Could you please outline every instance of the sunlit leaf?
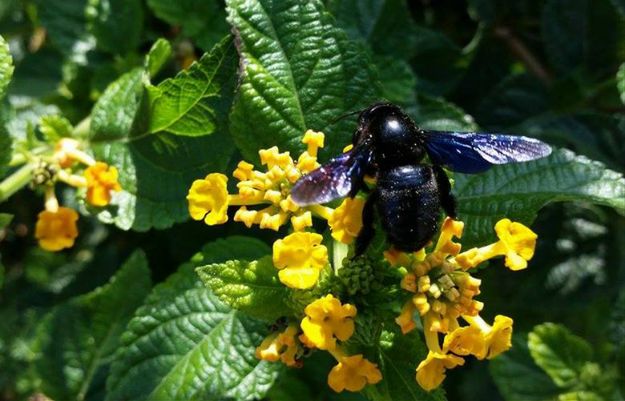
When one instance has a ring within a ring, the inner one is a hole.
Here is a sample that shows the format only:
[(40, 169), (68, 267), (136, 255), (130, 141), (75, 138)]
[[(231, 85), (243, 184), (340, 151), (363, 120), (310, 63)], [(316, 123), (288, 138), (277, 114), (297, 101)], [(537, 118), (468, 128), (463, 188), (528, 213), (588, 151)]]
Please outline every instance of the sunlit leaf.
[(288, 300), (291, 290), (279, 281), (277, 271), (273, 264), (271, 257), (267, 256), (256, 261), (246, 261), (234, 260), (205, 266), (198, 268), (197, 273), (208, 288), (224, 302), (234, 308), (254, 317), (273, 321), (282, 316), (289, 315)]
[[(98, 215), (102, 220), (114, 223), (121, 228), (144, 231), (152, 227), (165, 228), (188, 219), (186, 196), (192, 181), (214, 171), (223, 171), (233, 151), (233, 146), (225, 122), (216, 126), (213, 135), (201, 137), (184, 137), (163, 131), (153, 135), (148, 131), (151, 113), (143, 85), (145, 71), (137, 68), (110, 85), (94, 107), (91, 126), (92, 143), (97, 157), (117, 167), (120, 173), (121, 192), (114, 196), (112, 204)], [(203, 113), (198, 114), (188, 113), (177, 114), (178, 122), (170, 115), (172, 127), (194, 126), (195, 122), (188, 122)], [(215, 107), (227, 105), (233, 94), (225, 88), (232, 88), (230, 80), (222, 89)], [(209, 55), (204, 59), (208, 66), (208, 60), (221, 63), (218, 67), (233, 72), (233, 64), (223, 64), (224, 59), (234, 63), (234, 58), (222, 58)], [(226, 39), (214, 49), (213, 54), (223, 55), (228, 51), (233, 52), (231, 41)], [(169, 89), (162, 94), (164, 105), (159, 107), (172, 111), (164, 106), (173, 104), (167, 96)], [(214, 119), (218, 123), (224, 121), (226, 112), (220, 108), (220, 119)], [(233, 75), (218, 73), (218, 77), (233, 80)], [(199, 104), (198, 108), (205, 110), (206, 104)], [(164, 86), (172, 89), (170, 84)]]
[(233, 258), (256, 259), (270, 250), (261, 241), (242, 237), (231, 237), (209, 244), (188, 263), (184, 264), (162, 284), (156, 286), (130, 323), (115, 358), (107, 385), (108, 391), (107, 400), (183, 400), (224, 399), (251, 400), (261, 398), (271, 386), (279, 369), (279, 365), (260, 361), (254, 355), (254, 350), (262, 339), (265, 325), (250, 319), (225, 305), (203, 285), (194, 271), (197, 266), (209, 263), (219, 263)]
[(484, 173), (472, 175), (454, 174), (455, 184), (454, 192), (458, 199), (458, 216), (467, 224), (463, 243), (481, 243), (493, 238), (494, 234), (493, 227), (498, 220), (505, 217), (530, 224), (540, 208), (549, 202), (580, 200), (615, 208), (619, 213), (625, 213), (625, 178), (617, 172), (607, 169), (601, 163), (595, 162), (566, 150), (555, 150), (551, 156), (535, 161), (494, 167)]
[(156, 41), (152, 46), (146, 57), (145, 67), (148, 73), (150, 78), (153, 78), (161, 69), (171, 56), (172, 52), (172, 48), (170, 43), (166, 40), (161, 38)]
[(165, 131), (176, 135), (187, 136), (199, 136), (211, 134), (219, 124), (225, 125), (227, 115), (234, 90), (236, 66), (236, 55), (232, 41), (227, 40), (193, 64), (186, 70), (181, 71), (176, 77), (163, 81), (157, 87), (149, 86), (151, 116), (149, 130), (154, 133)]
[(2, 36), (0, 36), (0, 99), (3, 98), (7, 87), (12, 77), (14, 68), (13, 63), (8, 44)]
[(228, 19), (236, 31), (240, 41), (238, 47), (242, 67), (242, 80), (231, 116), (232, 133), (236, 143), (246, 159), (257, 160), (259, 149), (277, 146), (294, 154), (303, 149), (300, 138), (308, 128), (327, 133), (328, 152), (324, 151), (324, 157), (338, 153), (350, 140), (354, 126), (348, 119), (331, 124), (338, 116), (364, 108), (376, 99), (378, 92), (374, 74), (364, 51), (348, 41), (344, 33), (332, 25), (332, 19), (325, 11), (320, 1), (301, 2), (293, 0), (279, 2), (261, 1), (227, 0)]
[(560, 387), (571, 388), (577, 384), (583, 365), (593, 357), (593, 352), (590, 344), (581, 338), (572, 334), (563, 326), (550, 323), (546, 323), (536, 327), (529, 335), (528, 340), (529, 349), (533, 359), (553, 380)]

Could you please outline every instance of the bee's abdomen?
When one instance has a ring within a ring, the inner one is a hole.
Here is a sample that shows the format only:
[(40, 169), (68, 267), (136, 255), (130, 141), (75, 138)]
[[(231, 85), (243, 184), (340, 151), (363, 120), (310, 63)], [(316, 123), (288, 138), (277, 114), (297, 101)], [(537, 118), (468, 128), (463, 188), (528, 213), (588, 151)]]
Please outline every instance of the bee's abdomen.
[(436, 232), (439, 215), (440, 204), (437, 186), (432, 168), (426, 165), (407, 165), (393, 168), (380, 173), (378, 177), (378, 210), (381, 218), (381, 222), (387, 234), (388, 239), (397, 249), (408, 252), (419, 250), (429, 242)]

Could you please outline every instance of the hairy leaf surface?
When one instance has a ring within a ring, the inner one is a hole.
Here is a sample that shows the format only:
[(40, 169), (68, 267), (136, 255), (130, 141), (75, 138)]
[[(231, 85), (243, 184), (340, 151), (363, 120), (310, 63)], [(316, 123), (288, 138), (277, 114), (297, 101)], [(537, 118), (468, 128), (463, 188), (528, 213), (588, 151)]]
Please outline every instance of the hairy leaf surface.
[(107, 385), (108, 395), (107, 400), (183, 400), (230, 399), (249, 400), (262, 398), (273, 382), (279, 369), (279, 365), (260, 361), (254, 356), (255, 347), (260, 343), (266, 330), (265, 325), (249, 318), (223, 304), (198, 278), (195, 272), (196, 266), (211, 263), (219, 263), (234, 258), (254, 259), (269, 252), (268, 247), (259, 240), (242, 237), (231, 237), (209, 244), (188, 263), (183, 264), (178, 271), (161, 284), (155, 287), (129, 324), (114, 362)]
[(328, 135), (328, 150), (322, 153), (327, 158), (338, 153), (349, 142), (355, 125), (346, 120), (331, 124), (333, 120), (348, 112), (358, 111), (376, 100), (379, 93), (374, 72), (366, 53), (359, 47), (348, 41), (344, 32), (333, 26), (332, 18), (328, 15), (319, 0), (304, 2), (293, 0), (277, 2), (267, 1), (227, 0), (228, 21), (233, 25), (239, 40), (238, 47), (242, 69), (242, 80), (231, 116), (233, 136), (237, 145), (247, 160), (257, 160), (259, 149), (275, 146), (295, 154), (304, 149), (301, 138), (307, 129), (322, 131)]
[(545, 323), (538, 326), (529, 334), (528, 343), (530, 353), (535, 362), (552, 378), (556, 385), (570, 389), (575, 387), (578, 383), (579, 378), (583, 365), (592, 359), (593, 355), (593, 351), (590, 344), (583, 339), (570, 333), (565, 327), (551, 323)]
[[(188, 219), (186, 195), (193, 180), (204, 176), (211, 171), (223, 171), (234, 148), (224, 118), (213, 120), (214, 133), (209, 136), (193, 137), (174, 135), (166, 130), (173, 126), (178, 133), (210, 122), (198, 118), (213, 116), (215, 112), (207, 112), (209, 106), (219, 107), (221, 116), (225, 115), (223, 107), (231, 101), (232, 82), (223, 83), (222, 91), (209, 103), (196, 103), (194, 107), (183, 112), (174, 107), (176, 97), (181, 93), (175, 89), (198, 84), (197, 78), (182, 74), (172, 80), (163, 82), (163, 90), (158, 87), (155, 107), (150, 109), (144, 87), (144, 69), (135, 69), (110, 85), (95, 106), (92, 114), (91, 135), (97, 157), (117, 167), (120, 173), (121, 192), (116, 194), (111, 205), (99, 214), (102, 220), (115, 223), (119, 228), (143, 231), (153, 228), (165, 228)], [(215, 73), (216, 77), (233, 80), (233, 48), (230, 40), (226, 39), (191, 69), (204, 77), (206, 70), (217, 67), (231, 73)], [(162, 130), (156, 133), (149, 133), (150, 121), (166, 122), (159, 125)], [(155, 117), (160, 111), (164, 115)], [(228, 60), (230, 64), (225, 65), (224, 60)]]
[(612, 207), (622, 214), (625, 213), (625, 179), (621, 174), (606, 168), (601, 163), (590, 160), (566, 150), (556, 150), (549, 157), (530, 162), (495, 167), (484, 173), (472, 175), (454, 174), (456, 184), (454, 191), (458, 199), (458, 216), (466, 223), (465, 242), (473, 244), (484, 242), (494, 237), (494, 224), (500, 219), (506, 217), (529, 224), (533, 221), (539, 209), (549, 202), (579, 200)]
[(200, 277), (207, 287), (224, 302), (231, 307), (258, 318), (274, 321), (278, 318), (289, 314), (288, 301), (291, 290), (279, 281), (277, 270), (274, 266), (270, 255), (256, 261), (234, 260), (200, 267), (197, 271)]
[(5, 92), (8, 85), (11, 80), (14, 70), (13, 63), (8, 44), (2, 36), (0, 36), (0, 100), (4, 97)]
[(441, 401), (446, 400), (444, 391), (440, 388), (429, 392), (422, 389), (415, 380), (416, 368), (421, 360), (425, 359), (428, 350), (416, 331), (403, 335), (397, 327), (392, 327), (391, 331), (383, 331), (377, 349), (378, 365), (383, 377), (382, 381), (374, 386), (367, 386), (364, 391), (367, 397), (374, 401), (404, 400), (409, 401)]
[(210, 134), (215, 130), (218, 125), (224, 126), (234, 90), (236, 65), (236, 55), (233, 42), (229, 40), (211, 52), (206, 54), (188, 69), (182, 71), (174, 78), (168, 79), (155, 86), (148, 86), (151, 107), (150, 132), (155, 133), (163, 131), (182, 136), (200, 136)]

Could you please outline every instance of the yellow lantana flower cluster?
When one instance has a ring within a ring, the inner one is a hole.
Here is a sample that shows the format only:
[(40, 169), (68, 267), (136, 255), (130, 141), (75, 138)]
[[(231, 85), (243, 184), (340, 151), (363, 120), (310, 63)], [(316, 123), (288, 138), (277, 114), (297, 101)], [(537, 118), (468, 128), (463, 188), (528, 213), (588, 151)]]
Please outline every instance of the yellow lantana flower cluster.
[[(55, 183), (60, 181), (74, 187), (86, 189), (86, 201), (93, 206), (100, 207), (106, 206), (111, 202), (112, 192), (121, 191), (117, 169), (102, 162), (98, 162), (80, 148), (80, 142), (70, 138), (63, 138), (56, 143), (52, 156), (47, 158), (41, 158), (37, 167), (32, 170), (32, 185), (45, 187), (45, 210), (39, 213), (35, 229), (35, 236), (41, 248), (50, 251), (59, 251), (73, 246), (78, 234), (77, 223), (78, 213), (70, 208), (59, 206), (58, 200), (55, 193)], [(82, 168), (82, 174), (74, 173)]]
[[(429, 391), (439, 386), (445, 378), (446, 370), (465, 364), (463, 357), (472, 355), (479, 359), (491, 359), (510, 348), (513, 322), (509, 317), (498, 315), (492, 326), (485, 322), (479, 315), (484, 305), (473, 298), (480, 293), (481, 281), (472, 276), (467, 270), (493, 257), (504, 256), (506, 265), (512, 270), (527, 268), (527, 261), (533, 257), (537, 235), (522, 224), (503, 219), (494, 225), (499, 241), (489, 245), (460, 253), (461, 245), (451, 240), (462, 236), (464, 223), (447, 218), (443, 224), (439, 238), (432, 252), (428, 254), (422, 251), (411, 255), (391, 251), (386, 253), (386, 257), (392, 264), (405, 266), (408, 270), (401, 283), (402, 288), (413, 294), (396, 320), (402, 331), (406, 333), (416, 328), (415, 313), (420, 316), (429, 353), (417, 367), (416, 379), (420, 386)], [(439, 335), (444, 335), (441, 347)]]
[(308, 305), (304, 311), (305, 315), (298, 326), (291, 324), (283, 332), (270, 334), (256, 350), (256, 356), (260, 359), (271, 361), (281, 361), (288, 366), (299, 366), (306, 349), (315, 349), (326, 350), (336, 359), (337, 363), (331, 370), (328, 376), (328, 384), (335, 392), (350, 391), (360, 391), (368, 384), (378, 383), (382, 378), (381, 373), (376, 365), (365, 358), (362, 354), (348, 355), (338, 342), (345, 342), (353, 335), (355, 328), (354, 319), (357, 313), (356, 307), (350, 304), (343, 304), (331, 294), (316, 300)]
[(320, 205), (301, 207), (295, 204), (291, 198), (290, 191), (295, 182), (303, 175), (319, 167), (317, 157), (319, 148), (323, 147), (325, 137), (323, 133), (309, 130), (304, 135), (302, 141), (308, 148), (295, 161), (288, 152), (280, 152), (277, 147), (259, 150), (260, 160), (266, 171), (255, 170), (253, 165), (242, 160), (232, 174), (238, 181), (236, 194), (228, 194), (228, 176), (218, 173), (210, 173), (204, 178), (193, 181), (187, 196), (189, 214), (194, 220), (203, 221), (208, 225), (224, 224), (228, 221), (228, 206), (238, 206), (233, 219), (250, 227), (257, 225), (261, 228), (277, 231), (290, 221), (292, 233), (276, 241), (273, 246), (273, 264), (279, 271), (280, 282), (292, 288), (299, 289), (308, 289), (315, 285), (322, 271), (328, 264), (328, 254), (326, 246), (322, 245), (322, 236), (305, 230), (312, 228), (313, 216), (326, 220), (335, 239), (346, 244), (353, 242), (363, 224), (361, 216), (365, 200), (358, 198), (346, 199), (335, 209)]

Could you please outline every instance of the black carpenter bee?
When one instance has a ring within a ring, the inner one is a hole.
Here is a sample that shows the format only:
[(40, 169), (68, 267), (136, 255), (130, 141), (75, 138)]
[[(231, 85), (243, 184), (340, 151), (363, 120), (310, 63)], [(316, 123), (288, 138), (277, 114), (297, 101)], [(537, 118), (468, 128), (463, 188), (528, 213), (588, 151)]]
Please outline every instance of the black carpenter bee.
[[(454, 172), (473, 174), (483, 172), (493, 165), (527, 161), (545, 157), (551, 153), (550, 146), (536, 139), (526, 137), (484, 133), (431, 131), (420, 129), (398, 106), (388, 103), (377, 103), (360, 112), (357, 129), (352, 138), (353, 148), (299, 179), (292, 188), (291, 195), (294, 202), (301, 206), (328, 202), (337, 198), (347, 196), (354, 197), (360, 189), (364, 189), (364, 175), (373, 175), (377, 184), (368, 197), (363, 212), (363, 225), (356, 242), (356, 255), (362, 254), (373, 237), (373, 213), (376, 206), (388, 240), (396, 249), (408, 252), (419, 250), (429, 242), (436, 232), (441, 207), (450, 218), (456, 218), (456, 203), (451, 191), (450, 182), (442, 166)], [(421, 163), (426, 153), (432, 165)]]

